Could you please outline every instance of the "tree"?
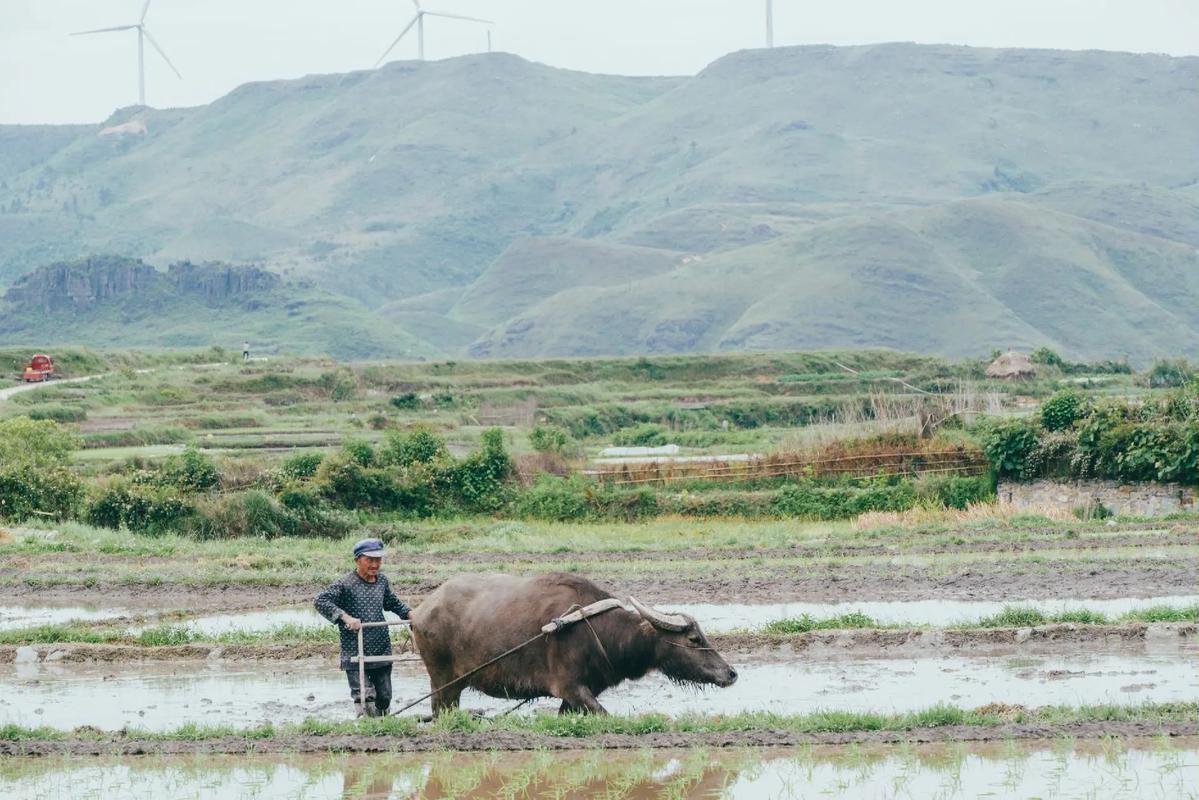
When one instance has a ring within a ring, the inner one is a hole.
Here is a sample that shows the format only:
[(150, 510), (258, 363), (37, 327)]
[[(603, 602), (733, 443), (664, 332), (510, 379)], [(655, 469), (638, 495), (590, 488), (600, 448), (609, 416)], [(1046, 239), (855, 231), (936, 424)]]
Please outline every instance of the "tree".
[(45, 469), (67, 466), (71, 455), (78, 446), (78, 439), (70, 432), (51, 420), (33, 420), (28, 417), (22, 416), (0, 421), (0, 463), (7, 467), (30, 467)]

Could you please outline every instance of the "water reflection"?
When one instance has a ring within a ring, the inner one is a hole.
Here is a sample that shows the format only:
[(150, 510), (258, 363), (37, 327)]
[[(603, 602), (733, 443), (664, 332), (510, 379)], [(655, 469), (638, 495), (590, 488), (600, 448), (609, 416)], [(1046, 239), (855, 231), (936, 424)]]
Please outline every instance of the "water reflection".
[(192, 797), (231, 799), (287, 797), (305, 800), (371, 800), (387, 798), (624, 798), (631, 800), (662, 798), (783, 798), (816, 797), (891, 798), (1053, 797), (1164, 798), (1199, 796), (1199, 740), (1158, 740), (1133, 742), (1031, 743), (815, 747), (768, 750), (587, 751), (583, 752), (388, 754), (165, 758), (0, 760), (0, 797), (64, 799)]

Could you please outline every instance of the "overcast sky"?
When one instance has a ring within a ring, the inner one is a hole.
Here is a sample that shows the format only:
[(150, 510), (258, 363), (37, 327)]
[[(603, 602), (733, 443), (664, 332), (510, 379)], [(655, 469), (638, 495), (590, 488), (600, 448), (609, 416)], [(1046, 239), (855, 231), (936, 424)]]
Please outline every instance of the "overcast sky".
[[(245, 82), (369, 68), (413, 14), (412, 0), (153, 0), (145, 23), (185, 77), (180, 82), (147, 46), (147, 104), (159, 107), (205, 104)], [(776, 44), (857, 44), (889, 41), (1077, 49), (1097, 49), (1199, 55), (1199, 0), (839, 0), (821, 3), (799, 0), (774, 0)], [(425, 8), (494, 19), (493, 47), (550, 65), (588, 71), (629, 74), (693, 74), (724, 53), (765, 44), (765, 0), (424, 0)], [(137, 100), (136, 32), (130, 31), (69, 38), (71, 31), (135, 23), (143, 0), (0, 0), (0, 123), (96, 122)], [(426, 18), (427, 57), (442, 58), (486, 50), (486, 27), (460, 21)], [(394, 50), (391, 59), (416, 58), (415, 36)]]

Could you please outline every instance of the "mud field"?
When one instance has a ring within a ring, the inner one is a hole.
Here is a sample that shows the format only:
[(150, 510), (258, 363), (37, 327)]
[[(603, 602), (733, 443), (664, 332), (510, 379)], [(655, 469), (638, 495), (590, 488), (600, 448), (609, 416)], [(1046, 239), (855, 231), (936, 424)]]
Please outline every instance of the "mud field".
[[(652, 603), (843, 603), (861, 601), (1019, 601), (1029, 599), (1093, 599), (1193, 595), (1199, 585), (1199, 547), (1190, 536), (1174, 538), (1169, 546), (1075, 549), (1067, 559), (1062, 548), (1043, 549), (1011, 558), (1008, 551), (971, 550), (954, 559), (939, 560), (933, 555), (871, 555), (863, 559), (825, 559), (742, 550), (683, 553), (669, 551), (548, 557), (542, 553), (403, 555), (399, 567), (385, 568), (398, 594), (415, 601), (457, 572), (494, 571), (530, 573), (559, 570), (577, 571), (611, 587), (617, 594), (632, 594)], [(28, 602), (118, 606), (134, 610), (184, 608), (199, 611), (248, 610), (309, 602), (345, 565), (330, 566), (327, 579), (295, 581), (283, 576), (256, 576), (254, 581), (221, 580), (219, 574), (196, 581), (195, 576), (161, 577), (149, 583), (156, 566), (152, 560), (141, 563), (128, 558), (96, 558), (61, 552), (52, 560), (56, 568), (88, 572), (87, 580), (59, 582), (30, 581), (41, 558), (0, 559), (0, 579), (11, 602)], [(108, 565), (144, 571), (142, 580), (104, 580)]]
[[(516, 730), (444, 731), (422, 724), (403, 736), (355, 732), (303, 733), (250, 738), (237, 733), (269, 726), (349, 725), (354, 714), (327, 624), (310, 609), (313, 596), (347, 566), (341, 554), (286, 555), (279, 564), (259, 551), (197, 550), (179, 554), (98, 552), (78, 537), (54, 552), (11, 552), (0, 557), (0, 580), (6, 584), (0, 634), (13, 637), (43, 625), (136, 635), (166, 625), (197, 639), (182, 645), (48, 641), (0, 644), (0, 723), (28, 733), (1, 739), (0, 778), (0, 796), (51, 797), (155, 796), (155, 787), (170, 786), (181, 796), (486, 797), (519, 780), (530, 797), (589, 797), (618, 785), (625, 796), (726, 797), (786, 796), (790, 787), (875, 797), (907, 786), (914, 796), (971, 796), (1018, 791), (1030, 796), (1170, 797), (1193, 788), (1199, 718), (1030, 721), (804, 732), (766, 727), (727, 731), (654, 731), (563, 736)], [(1137, 525), (988, 533), (950, 530), (922, 536), (853, 535), (847, 546), (808, 542), (793, 547), (497, 552), (397, 553), (384, 567), (399, 595), (414, 604), (449, 575), (466, 571), (576, 571), (658, 606), (694, 615), (742, 677), (729, 689), (689, 690), (654, 674), (603, 693), (601, 703), (621, 718), (814, 713), (915, 714), (931, 708), (1183, 707), (1199, 698), (1199, 622), (1128, 622), (1120, 615), (1149, 607), (1185, 610), (1199, 604), (1199, 534), (1196, 527)], [(970, 627), (1013, 604), (1050, 614), (1082, 610), (1107, 616), (1109, 623)], [(821, 619), (863, 614), (885, 627), (768, 634), (762, 626), (806, 615)], [(415, 662), (394, 668), (394, 708), (429, 691), (424, 668)], [(554, 756), (581, 772), (568, 792), (555, 776), (529, 777), (540, 754), (525, 751), (583, 751)], [(480, 716), (498, 719), (514, 704), (466, 691), (462, 705)], [(515, 711), (512, 718), (533, 722), (556, 711), (557, 702), (543, 699)], [(365, 775), (352, 753), (392, 753)], [(228, 735), (177, 736), (181, 726), (229, 728)], [(597, 748), (609, 773), (595, 774), (586, 767)], [(55, 763), (73, 758), (70, 783), (60, 780)], [(270, 641), (271, 632), (286, 627), (294, 641)], [(430, 712), (427, 701), (406, 713), (417, 718)], [(224, 766), (220, 754), (253, 754)], [(1122, 738), (1107, 748), (1086, 742)]]

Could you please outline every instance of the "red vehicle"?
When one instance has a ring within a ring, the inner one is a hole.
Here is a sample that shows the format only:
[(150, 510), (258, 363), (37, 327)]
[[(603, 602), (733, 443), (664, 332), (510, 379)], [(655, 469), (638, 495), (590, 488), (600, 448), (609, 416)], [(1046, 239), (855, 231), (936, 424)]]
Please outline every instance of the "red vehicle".
[(53, 376), (53, 364), (52, 360), (48, 355), (42, 354), (36, 354), (31, 357), (29, 364), (25, 368), (22, 377), (25, 382), (49, 381)]

